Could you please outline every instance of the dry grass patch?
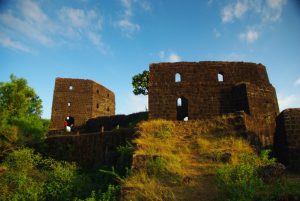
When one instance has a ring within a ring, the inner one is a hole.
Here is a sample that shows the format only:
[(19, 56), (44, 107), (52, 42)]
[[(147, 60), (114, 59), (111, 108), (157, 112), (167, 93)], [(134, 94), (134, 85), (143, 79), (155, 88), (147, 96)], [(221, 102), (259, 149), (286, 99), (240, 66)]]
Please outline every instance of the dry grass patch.
[[(137, 149), (134, 154), (136, 156), (144, 156), (146, 160), (145, 164), (138, 169), (129, 177), (123, 182), (123, 187), (132, 189), (129, 196), (124, 200), (203, 200), (204, 196), (211, 195), (207, 200), (212, 200), (216, 192), (214, 185), (213, 175), (215, 174), (215, 170), (226, 163), (235, 164), (239, 163), (239, 155), (243, 153), (254, 153), (252, 147), (236, 133), (233, 117), (231, 116), (215, 118), (216, 119), (182, 122), (178, 122), (162, 120), (155, 120), (143, 122), (138, 125), (139, 137), (134, 141), (137, 145)], [(224, 155), (229, 159), (224, 161)], [(206, 190), (206, 186), (211, 187)]]

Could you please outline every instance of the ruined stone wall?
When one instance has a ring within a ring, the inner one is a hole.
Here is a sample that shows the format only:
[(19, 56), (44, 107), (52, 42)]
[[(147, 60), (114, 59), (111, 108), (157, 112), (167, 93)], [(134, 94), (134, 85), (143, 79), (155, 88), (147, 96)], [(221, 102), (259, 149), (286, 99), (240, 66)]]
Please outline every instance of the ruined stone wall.
[(93, 85), (93, 89), (92, 104), (94, 109), (92, 111), (92, 118), (102, 116), (108, 116), (115, 115), (115, 96), (113, 92), (107, 89), (99, 84), (94, 82)]
[(39, 151), (48, 156), (58, 160), (63, 160), (71, 162), (76, 162), (79, 166), (87, 168), (98, 168), (101, 166), (106, 165), (110, 167), (116, 167), (118, 162), (119, 154), (117, 151), (117, 147), (126, 145), (126, 143), (131, 142), (136, 136), (136, 130), (132, 128), (125, 129), (117, 129), (112, 131), (75, 135), (67, 135), (49, 136), (45, 142), (46, 146), (39, 150)]
[[(75, 121), (75, 126), (79, 126), (84, 124), (89, 119), (96, 116), (107, 115), (115, 115), (115, 109), (114, 107), (115, 101), (113, 92), (98, 84), (93, 81), (89, 80), (78, 79), (64, 78), (57, 78), (55, 84), (52, 107), (51, 123), (50, 130), (56, 130), (63, 129), (63, 125), (64, 119), (68, 116), (74, 117)], [(107, 108), (111, 108), (108, 112)], [(109, 94), (109, 97), (106, 96)]]
[(277, 126), (276, 133), (274, 137), (274, 149), (276, 154), (280, 161), (281, 162), (287, 165), (296, 166), (296, 164), (298, 169), (300, 172), (300, 108), (294, 108), (292, 109), (287, 109), (281, 112), (277, 119)]
[[(265, 113), (278, 114), (278, 108), (275, 90), (269, 81), (265, 67), (261, 64), (238, 62), (179, 62), (175, 63), (159, 63), (150, 65), (149, 94), (149, 119), (160, 118), (173, 120), (177, 120), (177, 99), (182, 97), (187, 99), (188, 111), (188, 119), (199, 119), (233, 112), (242, 110), (252, 115)], [(175, 82), (175, 77), (178, 72), (181, 77), (181, 82)], [(218, 74), (223, 75), (223, 81), (218, 81)]]

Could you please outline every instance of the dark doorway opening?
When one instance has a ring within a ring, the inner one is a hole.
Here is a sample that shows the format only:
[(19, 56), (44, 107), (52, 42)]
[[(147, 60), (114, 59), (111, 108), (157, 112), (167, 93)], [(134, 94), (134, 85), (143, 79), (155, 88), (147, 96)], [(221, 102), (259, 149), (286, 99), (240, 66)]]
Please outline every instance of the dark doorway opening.
[(73, 126), (74, 126), (75, 119), (73, 118), (75, 117), (69, 116), (65, 118), (66, 126), (72, 127)]
[(188, 101), (185, 97), (181, 97), (179, 98), (178, 98), (176, 103), (177, 113), (177, 120), (183, 121), (182, 120), (188, 119)]

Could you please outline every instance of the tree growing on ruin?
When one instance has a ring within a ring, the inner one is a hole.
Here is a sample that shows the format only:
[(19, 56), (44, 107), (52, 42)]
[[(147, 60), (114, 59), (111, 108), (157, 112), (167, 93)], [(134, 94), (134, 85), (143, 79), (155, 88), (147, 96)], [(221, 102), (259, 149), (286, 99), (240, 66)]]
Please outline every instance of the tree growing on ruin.
[(138, 74), (133, 76), (132, 79), (133, 93), (136, 95), (140, 95), (140, 94), (144, 95), (148, 95), (148, 91), (149, 87), (148, 88), (149, 82), (149, 71), (146, 70), (142, 72), (144, 73), (140, 73)]

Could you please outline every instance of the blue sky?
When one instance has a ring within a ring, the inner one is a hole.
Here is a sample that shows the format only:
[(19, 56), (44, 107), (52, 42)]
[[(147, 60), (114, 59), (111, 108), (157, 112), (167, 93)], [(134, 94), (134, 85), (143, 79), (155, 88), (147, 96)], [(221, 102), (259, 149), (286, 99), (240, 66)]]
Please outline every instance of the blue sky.
[(34, 88), (43, 101), (44, 110), (43, 117), (50, 119), (55, 77), (63, 77), (92, 79), (114, 91), (116, 96), (116, 109), (117, 114), (144, 111), (147, 106), (147, 96), (134, 96), (132, 92), (131, 80), (132, 76), (148, 68), (150, 63), (161, 62), (220, 60), (237, 61), (246, 61), (264, 64), (267, 68), (270, 81), (276, 89), (281, 110), (290, 107), (300, 107), (300, 2), (296, 0), (191, 0), (73, 0), (66, 1), (57, 0), (1, 0), (0, 5), (0, 82), (9, 80), (10, 73), (27, 79), (30, 86)]

